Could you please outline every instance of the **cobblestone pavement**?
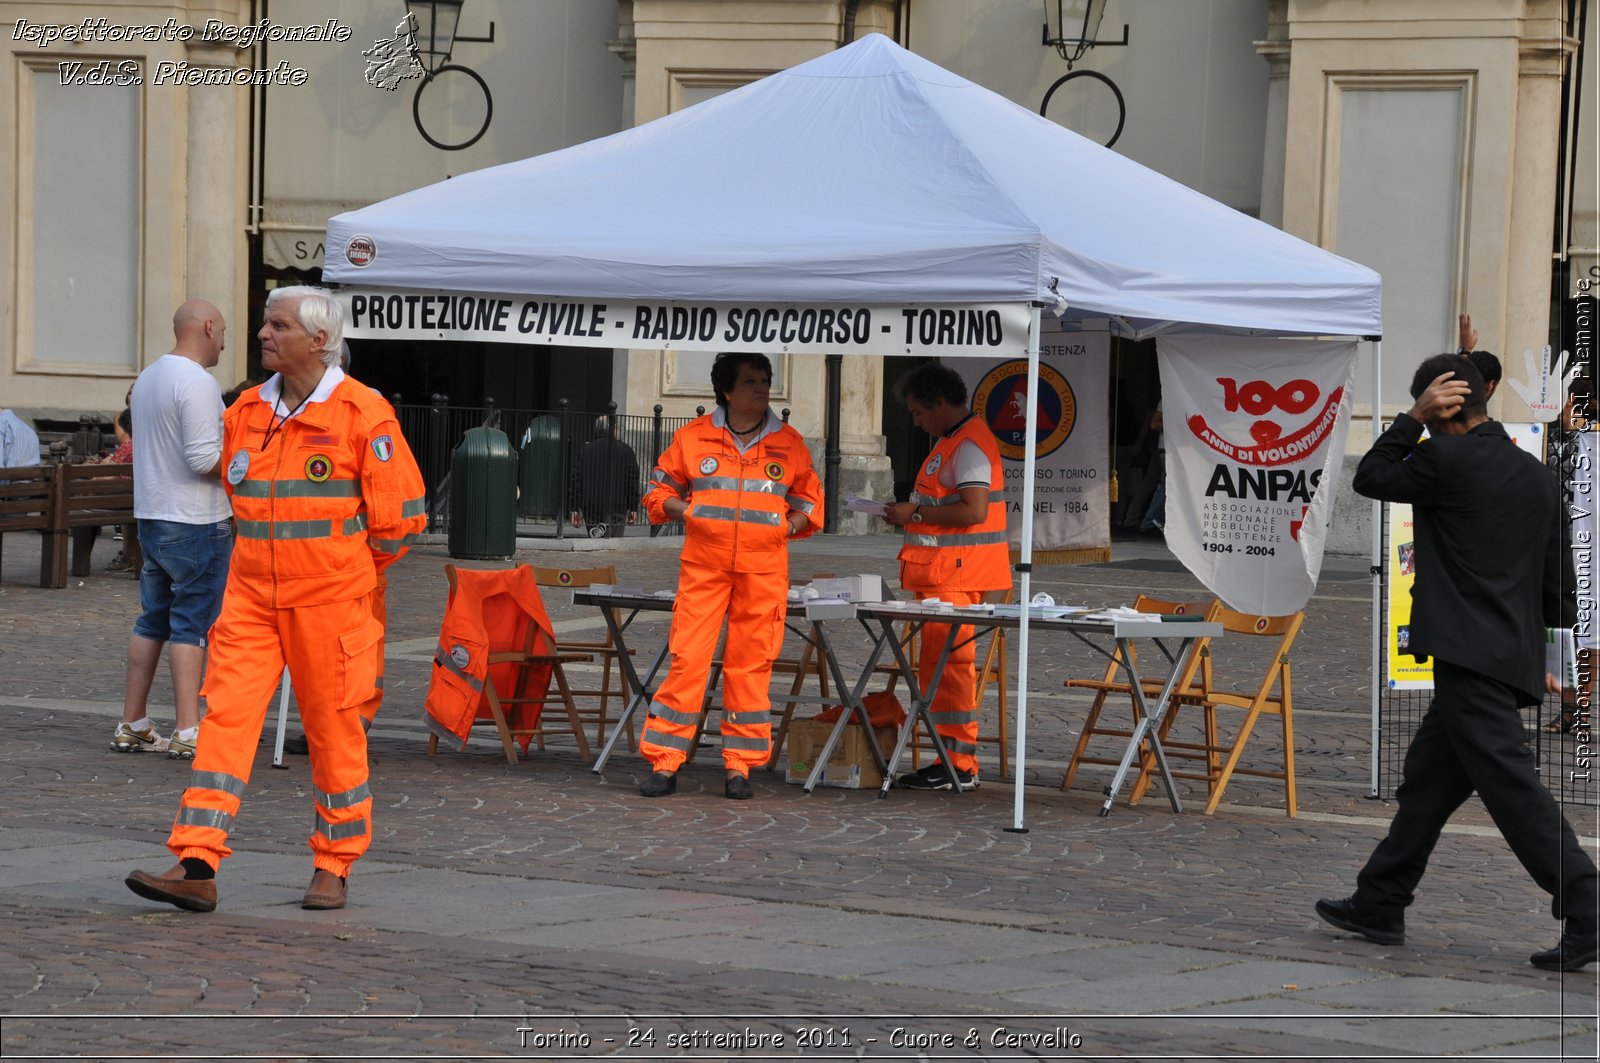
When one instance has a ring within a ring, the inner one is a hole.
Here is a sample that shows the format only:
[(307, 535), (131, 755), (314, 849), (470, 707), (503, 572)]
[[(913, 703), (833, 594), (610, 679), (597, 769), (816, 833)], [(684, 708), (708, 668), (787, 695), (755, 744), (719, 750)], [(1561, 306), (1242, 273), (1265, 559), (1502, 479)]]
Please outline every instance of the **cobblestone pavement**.
[[(183, 762), (109, 751), (138, 583), (101, 572), (115, 545), (100, 543), (95, 574), (60, 591), (38, 590), (32, 538), (12, 535), (0, 584), (0, 759), (9, 782), (0, 830), (0, 897), (9, 957), (0, 967), (4, 1057), (513, 1058), (1221, 1058), (1596, 1058), (1597, 974), (1546, 975), (1525, 962), (1558, 934), (1545, 903), (1474, 802), (1440, 843), (1400, 948), (1381, 949), (1322, 926), (1309, 909), (1316, 897), (1345, 895), (1390, 810), (1367, 796), (1370, 595), (1363, 560), (1330, 557), (1293, 659), (1300, 816), (1283, 815), (1280, 783), (1239, 779), (1215, 817), (1199, 813), (1192, 783), (1175, 815), (1157, 788), (1139, 805), (1096, 815), (1108, 768), (1064, 794), (1057, 787), (1088, 700), (1060, 684), (1103, 667), (1083, 652), (1048, 646), (1031, 656), (1024, 833), (1013, 832), (1015, 794), (986, 746), (983, 788), (968, 795), (802, 790), (758, 773), (754, 802), (723, 801), (715, 749), (703, 753), (671, 800), (640, 799), (641, 760), (621, 747), (598, 777), (565, 735), (511, 767), (489, 737), (429, 759), (419, 714), (445, 594), (443, 545), (421, 546), (391, 581), (387, 699), (372, 736), (375, 843), (352, 877), (350, 909), (303, 913), (296, 903), (308, 877), (309, 770), (301, 757), (274, 771), (264, 742), (220, 880), (220, 909), (204, 917), (157, 908), (126, 891), (123, 874), (171, 862), (162, 844), (188, 770)], [(1113, 564), (1040, 570), (1033, 584), (1063, 602), (1124, 604), (1137, 592), (1201, 598), (1201, 587), (1155, 544), (1118, 542)], [(669, 540), (631, 539), (591, 553), (525, 546), (517, 560), (556, 565), (617, 564), (630, 584), (670, 587), (676, 564)], [(890, 539), (816, 539), (797, 548), (792, 572), (894, 572)], [(562, 632), (599, 634), (598, 618), (551, 593), (546, 603)], [(644, 650), (666, 633), (663, 618), (640, 619), (634, 644)], [(163, 731), (172, 720), (164, 674), (152, 700)], [(1594, 809), (1572, 809), (1580, 835), (1596, 836)], [(1270, 760), (1276, 728), (1268, 723), (1251, 748)]]

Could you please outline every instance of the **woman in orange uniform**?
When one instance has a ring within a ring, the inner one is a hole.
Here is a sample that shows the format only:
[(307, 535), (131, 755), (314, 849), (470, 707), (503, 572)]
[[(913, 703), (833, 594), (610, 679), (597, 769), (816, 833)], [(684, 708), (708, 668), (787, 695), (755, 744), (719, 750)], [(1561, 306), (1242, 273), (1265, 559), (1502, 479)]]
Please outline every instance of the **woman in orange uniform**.
[(653, 524), (684, 519), (686, 532), (669, 646), (670, 672), (654, 695), (639, 747), (653, 769), (640, 791), (647, 798), (675, 793), (676, 775), (690, 750), (724, 616), (728, 625), (722, 672), (722, 743), (728, 799), (752, 798), (749, 772), (770, 758), (769, 676), (783, 639), (788, 583), (788, 540), (810, 536), (821, 528), (822, 492), (803, 437), (770, 410), (771, 363), (763, 354), (725, 353), (718, 356), (710, 373), (718, 407), (679, 430), (657, 463), (644, 501)]

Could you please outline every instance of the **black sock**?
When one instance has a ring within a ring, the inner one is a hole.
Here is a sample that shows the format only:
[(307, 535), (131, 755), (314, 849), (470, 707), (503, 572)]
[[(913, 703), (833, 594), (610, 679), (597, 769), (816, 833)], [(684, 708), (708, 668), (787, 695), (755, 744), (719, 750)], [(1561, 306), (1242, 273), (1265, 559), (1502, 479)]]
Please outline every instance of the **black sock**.
[(215, 872), (207, 862), (199, 858), (185, 858), (179, 861), (185, 872), (185, 880), (210, 880), (215, 878)]

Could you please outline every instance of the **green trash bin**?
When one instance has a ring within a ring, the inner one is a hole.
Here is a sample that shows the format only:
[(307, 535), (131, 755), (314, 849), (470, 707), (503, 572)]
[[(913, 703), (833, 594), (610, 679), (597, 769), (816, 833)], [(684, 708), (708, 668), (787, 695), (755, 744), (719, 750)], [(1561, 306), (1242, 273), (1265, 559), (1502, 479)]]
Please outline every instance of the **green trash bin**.
[(448, 550), (451, 557), (461, 559), (509, 559), (515, 554), (517, 456), (507, 436), (497, 428), (479, 427), (468, 430), (452, 456)]
[(520, 494), (516, 511), (520, 516), (537, 520), (557, 520), (561, 513), (564, 500), (560, 478), (562, 435), (560, 417), (545, 413), (532, 419), (522, 437), (519, 474)]

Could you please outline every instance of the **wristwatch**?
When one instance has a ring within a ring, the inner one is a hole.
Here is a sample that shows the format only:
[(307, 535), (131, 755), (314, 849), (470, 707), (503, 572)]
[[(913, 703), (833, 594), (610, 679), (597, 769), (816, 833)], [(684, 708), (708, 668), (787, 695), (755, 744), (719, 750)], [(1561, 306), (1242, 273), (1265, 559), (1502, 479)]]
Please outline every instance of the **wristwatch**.
[(914, 509), (909, 519), (910, 522), (915, 523), (921, 523), (924, 519), (920, 511), (920, 503)]

